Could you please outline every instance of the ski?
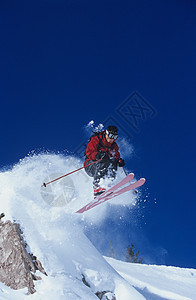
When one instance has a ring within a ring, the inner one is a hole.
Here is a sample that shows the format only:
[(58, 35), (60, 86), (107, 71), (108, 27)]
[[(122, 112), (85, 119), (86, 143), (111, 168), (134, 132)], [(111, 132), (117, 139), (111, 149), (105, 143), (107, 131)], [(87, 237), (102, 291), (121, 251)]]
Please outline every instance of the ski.
[(129, 185), (125, 187), (122, 186), (126, 185), (129, 182), (134, 178), (134, 174), (132, 173), (130, 173), (121, 181), (117, 184), (93, 200), (82, 208), (77, 211), (76, 213), (82, 213), (104, 202), (109, 200), (126, 192), (134, 189), (137, 188), (145, 183), (145, 179), (143, 178), (142, 178), (132, 184)]
[(105, 201), (106, 201), (122, 194), (128, 191), (132, 190), (141, 186), (145, 183), (145, 178), (142, 178), (132, 184), (120, 189), (121, 190), (119, 190), (115, 192), (115, 191), (110, 194), (109, 195), (104, 197)]

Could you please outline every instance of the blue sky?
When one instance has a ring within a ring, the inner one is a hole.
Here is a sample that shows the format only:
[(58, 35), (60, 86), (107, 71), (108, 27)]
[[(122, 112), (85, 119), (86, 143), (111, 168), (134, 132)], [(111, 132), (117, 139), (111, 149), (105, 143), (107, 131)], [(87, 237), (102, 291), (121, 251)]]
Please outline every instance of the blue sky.
[[(196, 208), (194, 191), (195, 185), (195, 108), (196, 90), (195, 85), (196, 77), (195, 64), (196, 42), (196, 3), (192, 1), (146, 1), (142, 0), (134, 1), (60, 1), (55, 0), (23, 1), (6, 1), (2, 0), (0, 4), (0, 38), (1, 42), (0, 53), (0, 81), (1, 113), (0, 124), (1, 132), (0, 165), (1, 169), (17, 162), (32, 150), (45, 149), (60, 151), (68, 150), (72, 152), (82, 143), (85, 137), (83, 128), (92, 118), (97, 124), (112, 119), (121, 126), (120, 135), (126, 137), (127, 130), (134, 148), (134, 154), (127, 162), (126, 166), (138, 176), (146, 177), (148, 190), (150, 194), (149, 206), (145, 213), (145, 221), (141, 226), (141, 232), (153, 246), (167, 248), (166, 264), (196, 268), (195, 259), (196, 246), (195, 237), (195, 212)], [(150, 111), (145, 113), (145, 120), (138, 118), (138, 132), (124, 116), (120, 115), (118, 109), (135, 90), (157, 113), (151, 118)], [(154, 205), (154, 198), (158, 200)]]

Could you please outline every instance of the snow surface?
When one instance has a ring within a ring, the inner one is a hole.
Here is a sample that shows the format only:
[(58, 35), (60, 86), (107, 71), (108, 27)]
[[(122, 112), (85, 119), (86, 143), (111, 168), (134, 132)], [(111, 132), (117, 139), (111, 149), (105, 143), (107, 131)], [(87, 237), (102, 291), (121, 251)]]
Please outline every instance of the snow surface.
[[(35, 282), (36, 293), (32, 295), (27, 295), (27, 288), (15, 292), (0, 282), (0, 300), (21, 300), (25, 299), (52, 300), (72, 300), (82, 299), (87, 300), (98, 299), (95, 293), (99, 291), (112, 291), (116, 296), (117, 300), (168, 299), (196, 299), (196, 270), (169, 267), (141, 265), (125, 263), (108, 258), (104, 258), (96, 249), (84, 234), (83, 224), (84, 220), (91, 223), (101, 222), (105, 215), (108, 203), (103, 204), (81, 215), (74, 212), (92, 200), (93, 196), (92, 185), (92, 179), (87, 176), (83, 170), (62, 179), (45, 187), (40, 186), (44, 183), (82, 166), (81, 161), (74, 157), (52, 154), (29, 155), (30, 156), (22, 160), (11, 169), (0, 172), (0, 193), (1, 209), (6, 215), (5, 220), (14, 220), (20, 223), (24, 237), (29, 247), (29, 251), (33, 253), (41, 262), (48, 275), (46, 276), (37, 272), (43, 279)], [(134, 204), (136, 200), (135, 196), (130, 192), (123, 196), (112, 200), (111, 204)], [(83, 276), (90, 287), (86, 286), (82, 280)], [(123, 174), (118, 174), (117, 180), (122, 179)]]
[(168, 266), (162, 266), (138, 264), (131, 264), (110, 258), (105, 258), (115, 270), (126, 280), (148, 299), (170, 299), (181, 300), (196, 299), (196, 269), (181, 268)]

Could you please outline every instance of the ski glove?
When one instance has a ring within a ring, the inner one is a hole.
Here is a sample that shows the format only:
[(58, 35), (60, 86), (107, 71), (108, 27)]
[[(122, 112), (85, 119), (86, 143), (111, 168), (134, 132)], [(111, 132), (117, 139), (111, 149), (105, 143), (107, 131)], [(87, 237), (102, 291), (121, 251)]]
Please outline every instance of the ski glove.
[(107, 152), (100, 152), (102, 151), (98, 152), (96, 156), (97, 160), (102, 159), (102, 161), (106, 161), (109, 160), (109, 157)]
[(119, 167), (124, 167), (125, 163), (125, 161), (121, 158), (119, 158), (118, 163)]

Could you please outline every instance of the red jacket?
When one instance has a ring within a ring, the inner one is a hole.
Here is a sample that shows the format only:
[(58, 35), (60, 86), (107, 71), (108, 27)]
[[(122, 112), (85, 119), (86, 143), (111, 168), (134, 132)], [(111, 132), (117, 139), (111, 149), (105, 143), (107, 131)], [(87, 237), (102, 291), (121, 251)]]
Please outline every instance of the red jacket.
[(120, 158), (119, 148), (116, 142), (108, 143), (105, 137), (105, 130), (98, 135), (91, 137), (86, 149), (86, 155), (87, 157), (84, 163), (84, 167), (90, 160), (96, 160), (96, 156), (100, 150), (102, 152), (107, 152), (110, 158), (114, 157), (118, 159), (119, 158)]

